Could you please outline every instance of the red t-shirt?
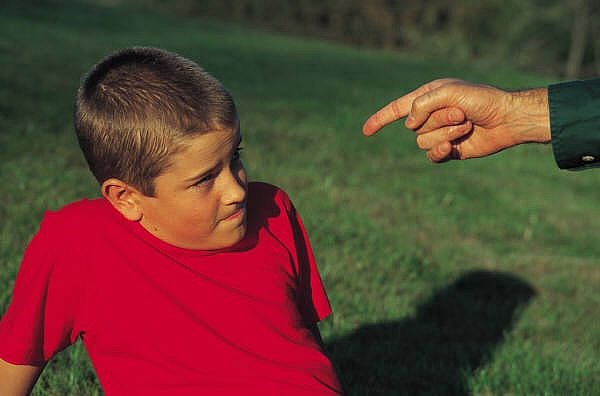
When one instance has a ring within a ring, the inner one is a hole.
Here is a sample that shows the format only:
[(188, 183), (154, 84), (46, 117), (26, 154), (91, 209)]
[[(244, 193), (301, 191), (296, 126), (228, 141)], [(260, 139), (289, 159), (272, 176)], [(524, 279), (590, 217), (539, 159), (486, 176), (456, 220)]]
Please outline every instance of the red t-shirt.
[(28, 246), (16, 281), (11, 304), (0, 322), (0, 357), (12, 364), (41, 364), (81, 336), (106, 395), (328, 395), (342, 393), (331, 363), (308, 328), (331, 312), (303, 225), (287, 195), (275, 187), (262, 183), (250, 183), (248, 198), (248, 233), (243, 240), (230, 248), (214, 251), (189, 250), (175, 247), (156, 238), (135, 222), (126, 221), (105, 199), (80, 201), (46, 214), (38, 232)]

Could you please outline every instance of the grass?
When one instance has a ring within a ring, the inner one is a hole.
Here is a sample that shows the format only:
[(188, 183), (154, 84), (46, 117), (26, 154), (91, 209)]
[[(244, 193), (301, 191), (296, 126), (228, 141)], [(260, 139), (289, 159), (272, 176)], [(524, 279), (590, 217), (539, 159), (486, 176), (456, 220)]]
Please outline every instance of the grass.
[[(387, 128), (373, 139), (360, 136), (361, 124), (372, 111), (424, 81), (449, 75), (511, 88), (547, 84), (547, 78), (475, 65), (455, 65), (450, 60), (426, 61), (412, 55), (360, 50), (317, 41), (285, 37), (229, 25), (70, 1), (13, 1), (5, 3), (0, 18), (0, 303), (0, 313), (7, 307), (22, 252), (46, 209), (56, 209), (78, 198), (98, 196), (98, 190), (79, 152), (71, 126), (72, 104), (79, 78), (99, 58), (116, 49), (133, 45), (152, 45), (171, 49), (195, 60), (224, 82), (237, 100), (244, 134), (244, 159), (252, 180), (265, 180), (283, 187), (294, 200), (308, 229), (335, 314), (320, 327), (349, 395), (532, 395), (593, 395), (600, 390), (600, 326), (595, 318), (600, 301), (599, 243), (600, 213), (597, 194), (600, 172), (561, 172), (555, 166), (549, 146), (522, 146), (486, 159), (432, 165), (414, 145), (414, 137), (399, 124)], [(102, 394), (85, 352), (79, 344), (61, 353), (47, 366), (33, 395), (91, 395)]]

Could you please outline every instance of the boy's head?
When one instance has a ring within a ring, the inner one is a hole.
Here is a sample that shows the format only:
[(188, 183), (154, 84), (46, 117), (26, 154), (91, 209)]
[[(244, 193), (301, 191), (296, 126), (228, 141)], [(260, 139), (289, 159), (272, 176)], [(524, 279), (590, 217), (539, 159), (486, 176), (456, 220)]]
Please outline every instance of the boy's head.
[(232, 97), (219, 82), (194, 63), (175, 54), (152, 48), (134, 48), (123, 50), (104, 59), (93, 67), (82, 83), (77, 96), (75, 114), (75, 127), (79, 142), (91, 170), (102, 186), (102, 193), (125, 218), (139, 222), (145, 229), (156, 237), (175, 246), (193, 249), (213, 250), (233, 245), (244, 237), (246, 229), (246, 176), (239, 154), (241, 139), (237, 114)]
[(238, 121), (235, 105), (231, 96), (218, 80), (207, 73), (195, 63), (176, 54), (155, 48), (129, 48), (108, 56), (95, 65), (83, 80), (78, 92), (75, 108), (75, 128), (80, 146), (92, 172), (101, 185), (108, 178), (116, 178), (124, 181), (150, 196), (154, 194), (153, 180), (169, 166), (171, 155), (179, 150), (180, 144), (186, 137), (218, 129), (235, 128)]

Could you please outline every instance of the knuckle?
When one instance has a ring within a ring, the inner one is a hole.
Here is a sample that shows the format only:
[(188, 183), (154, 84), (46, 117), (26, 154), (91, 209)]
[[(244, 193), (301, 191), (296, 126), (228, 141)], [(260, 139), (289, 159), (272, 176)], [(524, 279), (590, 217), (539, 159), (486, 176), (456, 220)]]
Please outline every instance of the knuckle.
[(427, 156), (430, 161), (433, 162), (439, 162), (441, 158), (440, 155), (439, 149), (435, 148), (433, 148), (427, 152)]
[(391, 110), (393, 115), (396, 117), (398, 117), (400, 113), (399, 105), (397, 101), (393, 101), (392, 103), (391, 101), (390, 108)]
[(411, 114), (420, 114), (423, 107), (422, 100), (422, 98), (420, 97), (414, 100), (411, 107)]
[(422, 107), (423, 97), (421, 96), (417, 98), (413, 101), (412, 108), (412, 110), (420, 110)]
[(373, 115), (369, 121), (371, 121), (373, 124), (378, 125), (381, 123), (381, 109), (374, 114)]
[(464, 135), (468, 130), (468, 126), (465, 124), (461, 124), (450, 128), (448, 128), (447, 133), (448, 140), (453, 140), (458, 138)]
[(423, 135), (419, 135), (418, 137), (417, 135), (416, 141), (419, 148), (425, 150), (429, 149), (430, 147), (429, 139)]

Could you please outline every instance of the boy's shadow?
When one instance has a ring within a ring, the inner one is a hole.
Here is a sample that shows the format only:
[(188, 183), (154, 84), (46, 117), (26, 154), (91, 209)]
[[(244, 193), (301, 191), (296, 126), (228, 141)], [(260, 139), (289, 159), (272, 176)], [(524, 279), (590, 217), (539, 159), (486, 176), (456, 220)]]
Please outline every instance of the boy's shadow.
[(341, 378), (348, 395), (469, 395), (467, 380), (478, 369), (489, 361), (495, 349), (503, 340), (507, 331), (511, 329), (521, 310), (535, 294), (533, 288), (523, 280), (508, 274), (486, 271), (471, 271), (462, 276), (455, 282), (437, 293), (419, 307), (414, 317), (398, 321), (363, 326), (350, 335), (328, 342), (327, 348), (337, 366)]

